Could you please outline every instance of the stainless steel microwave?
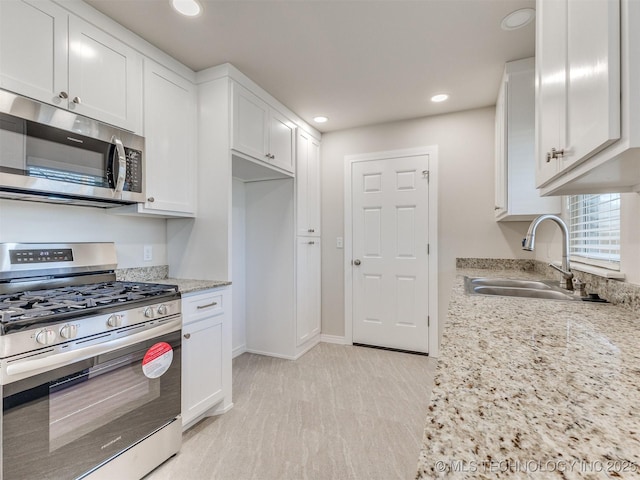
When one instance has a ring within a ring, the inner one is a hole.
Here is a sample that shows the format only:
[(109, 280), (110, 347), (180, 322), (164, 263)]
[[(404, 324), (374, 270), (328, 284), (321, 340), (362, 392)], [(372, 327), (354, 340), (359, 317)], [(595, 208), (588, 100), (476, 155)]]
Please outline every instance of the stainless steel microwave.
[(144, 138), (127, 131), (51, 106), (0, 89), (0, 198), (6, 198), (107, 207), (145, 201), (144, 182)]

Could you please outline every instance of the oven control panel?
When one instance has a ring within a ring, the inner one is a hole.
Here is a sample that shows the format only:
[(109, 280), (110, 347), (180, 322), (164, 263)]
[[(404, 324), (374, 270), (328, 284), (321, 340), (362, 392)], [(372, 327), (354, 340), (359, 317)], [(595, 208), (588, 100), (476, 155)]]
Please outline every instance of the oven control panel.
[(73, 256), (73, 252), (71, 248), (64, 249), (53, 249), (49, 250), (33, 249), (24, 250), (24, 249), (9, 250), (10, 263), (14, 265), (32, 264), (56, 262), (71, 262), (74, 260)]

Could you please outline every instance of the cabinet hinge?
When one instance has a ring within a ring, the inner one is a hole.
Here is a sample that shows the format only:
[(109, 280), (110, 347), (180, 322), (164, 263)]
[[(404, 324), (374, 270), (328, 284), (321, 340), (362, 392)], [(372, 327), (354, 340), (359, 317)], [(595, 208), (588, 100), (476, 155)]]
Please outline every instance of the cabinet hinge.
[(427, 244), (427, 255), (431, 254), (430, 253), (430, 244)]
[(427, 317), (428, 322), (426, 323), (428, 323), (428, 327), (430, 327), (430, 316)]
[(423, 178), (425, 178), (429, 183), (429, 172), (430, 174), (429, 170), (423, 170), (422, 172)]

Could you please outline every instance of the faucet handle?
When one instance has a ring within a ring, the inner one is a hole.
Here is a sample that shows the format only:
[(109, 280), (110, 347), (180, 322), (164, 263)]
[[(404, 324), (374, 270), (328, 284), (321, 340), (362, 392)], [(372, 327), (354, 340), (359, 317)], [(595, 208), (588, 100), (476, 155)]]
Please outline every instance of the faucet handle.
[(582, 282), (581, 280), (577, 278), (573, 278), (572, 280), (574, 288), (575, 293), (581, 297), (586, 297), (588, 296), (586, 292), (587, 283), (586, 282)]

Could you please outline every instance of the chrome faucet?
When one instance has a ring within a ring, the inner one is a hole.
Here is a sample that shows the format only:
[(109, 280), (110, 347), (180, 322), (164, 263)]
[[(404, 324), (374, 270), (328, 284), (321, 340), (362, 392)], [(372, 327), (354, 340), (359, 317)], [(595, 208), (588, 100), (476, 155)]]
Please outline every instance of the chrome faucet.
[(533, 251), (535, 244), (535, 233), (539, 224), (546, 220), (551, 220), (557, 224), (562, 231), (563, 238), (562, 251), (562, 266), (558, 267), (552, 263), (548, 265), (562, 274), (562, 279), (560, 283), (561, 287), (567, 290), (573, 290), (573, 282), (572, 284), (573, 275), (570, 270), (570, 266), (568, 254), (569, 250), (569, 230), (565, 222), (559, 217), (555, 215), (547, 214), (540, 216), (533, 220), (529, 227), (528, 232), (522, 242), (523, 249), (529, 251)]

